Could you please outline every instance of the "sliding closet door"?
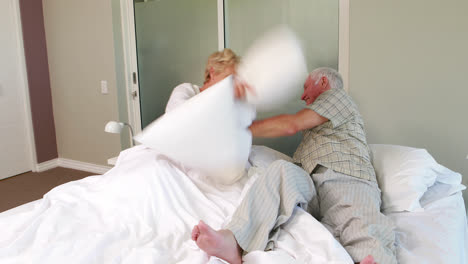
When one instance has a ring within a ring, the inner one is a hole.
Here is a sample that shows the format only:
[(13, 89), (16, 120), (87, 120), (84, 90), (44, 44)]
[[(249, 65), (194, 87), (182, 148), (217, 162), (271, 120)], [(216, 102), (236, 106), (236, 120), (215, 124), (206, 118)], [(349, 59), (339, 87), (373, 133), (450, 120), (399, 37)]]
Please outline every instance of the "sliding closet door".
[(217, 49), (218, 42), (217, 13), (217, 0), (148, 0), (134, 2), (138, 65), (142, 129), (164, 113), (165, 107), (173, 88), (179, 84), (186, 82), (202, 85), (204, 68), (208, 56)]
[[(225, 0), (225, 45), (242, 56), (255, 39), (269, 29), (280, 24), (285, 24), (295, 31), (302, 42), (309, 71), (317, 67), (327, 66), (338, 69), (339, 4), (339, 0)], [(301, 134), (292, 137), (277, 139), (254, 139), (254, 144), (266, 145), (290, 155), (292, 155), (300, 141)], [(299, 99), (284, 107), (273, 112), (263, 113), (258, 113), (258, 118), (265, 118), (272, 115), (282, 113), (294, 113), (306, 105), (300, 100), (300, 94), (296, 94)]]
[(24, 89), (25, 83), (21, 60), (24, 60), (21, 54), (20, 45), (19, 18), (18, 7), (14, 0), (2, 0), (0, 3), (0, 87), (0, 179), (19, 174), (31, 170), (30, 148), (28, 139), (26, 123), (26, 114)]

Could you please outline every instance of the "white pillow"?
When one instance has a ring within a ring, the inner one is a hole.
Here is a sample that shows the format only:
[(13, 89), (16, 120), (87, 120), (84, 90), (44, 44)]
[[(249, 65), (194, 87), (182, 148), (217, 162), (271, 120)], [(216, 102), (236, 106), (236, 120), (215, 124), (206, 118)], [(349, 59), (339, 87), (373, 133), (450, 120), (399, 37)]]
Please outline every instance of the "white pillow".
[(462, 184), (462, 178), (461, 174), (453, 171), (439, 164), (435, 169), (437, 176), (435, 184), (428, 188), (425, 194), (421, 197), (420, 202), (421, 206), (425, 207), (426, 205), (452, 195), (467, 188)]
[(429, 187), (433, 185), (437, 177), (437, 169), (439, 169), (439, 165), (425, 149), (418, 149), (409, 147), (392, 145), (370, 144), (373, 155), (373, 165), (376, 172), (378, 182), (382, 192), (382, 211), (385, 213), (403, 211), (423, 211), (419, 201)]
[(136, 136), (135, 140), (148, 147), (152, 148), (165, 155), (191, 168), (198, 169), (217, 183), (230, 184), (239, 179), (243, 174), (250, 150), (252, 137), (248, 128), (255, 117), (255, 110), (244, 102), (234, 99), (232, 75), (223, 80), (174, 109), (147, 126), (142, 133)]
[(240, 79), (244, 80), (254, 88), (255, 94), (247, 91), (246, 100), (257, 108), (258, 111), (269, 111), (281, 106), (290, 101), (299, 97), (302, 92), (304, 82), (307, 76), (307, 67), (300, 43), (293, 32), (283, 25), (270, 31), (255, 41), (245, 54), (238, 68), (237, 73)]
[(434, 169), (437, 174), (437, 182), (438, 182), (450, 185), (456, 185), (461, 184), (462, 179), (462, 175), (459, 173), (453, 171), (439, 164), (438, 165), (438, 166)]
[(425, 194), (421, 197), (420, 201), (421, 207), (425, 207), (429, 204), (452, 195), (460, 191), (462, 191), (466, 189), (465, 185), (459, 184), (447, 184), (436, 181), (436, 183), (430, 187), (428, 189)]

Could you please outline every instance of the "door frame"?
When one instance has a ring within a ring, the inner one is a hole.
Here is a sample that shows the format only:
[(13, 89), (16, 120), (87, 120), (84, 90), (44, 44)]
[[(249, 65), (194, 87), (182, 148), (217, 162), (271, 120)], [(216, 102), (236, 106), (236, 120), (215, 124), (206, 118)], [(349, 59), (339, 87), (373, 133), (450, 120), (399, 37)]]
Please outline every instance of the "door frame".
[[(142, 129), (141, 124), (140, 103), (138, 85), (138, 79), (137, 50), (135, 36), (134, 11), (133, 0), (120, 0), (121, 12), (122, 34), (124, 57), (125, 79), (126, 94), (129, 124), (134, 128), (135, 133), (139, 133)], [(344, 89), (349, 92), (349, 10), (350, 0), (339, 0), (339, 40), (338, 71), (342, 74)], [(218, 49), (223, 50), (225, 45), (224, 32), (224, 0), (217, 0), (218, 34)]]
[(19, 2), (19, 0), (9, 0), (14, 10), (13, 15), (15, 26), (16, 41), (18, 43), (16, 51), (15, 50), (17, 56), (19, 65), (18, 72), (20, 79), (19, 95), (25, 117), (24, 119), (26, 131), (26, 139), (25, 139), (27, 150), (29, 154), (29, 169), (34, 172), (38, 171), (37, 170), (37, 156), (36, 152), (34, 134), (32, 118), (28, 80), (27, 76), (26, 61), (24, 49), (23, 35), (21, 17), (21, 12)]
[[(124, 66), (125, 92), (127, 104), (128, 122), (133, 128), (134, 133), (136, 134), (142, 131), (141, 122), (139, 87), (138, 68), (137, 60), (136, 39), (134, 16), (134, 11), (133, 0), (120, 0), (120, 1), (122, 36), (123, 49), (124, 55)], [(128, 138), (131, 142), (132, 138)]]

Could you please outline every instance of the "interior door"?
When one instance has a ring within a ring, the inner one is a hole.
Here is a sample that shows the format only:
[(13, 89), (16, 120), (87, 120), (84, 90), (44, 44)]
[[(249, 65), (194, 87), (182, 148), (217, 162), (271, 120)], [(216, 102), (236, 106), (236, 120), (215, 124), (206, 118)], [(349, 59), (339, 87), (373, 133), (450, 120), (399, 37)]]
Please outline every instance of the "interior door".
[(24, 91), (25, 81), (23, 77), (23, 63), (20, 62), (23, 58), (21, 48), (22, 46), (19, 40), (19, 28), (18, 5), (17, 0), (2, 0), (0, 3), (0, 179), (16, 175), (31, 170), (31, 160), (30, 151), (26, 122), (26, 112)]
[(137, 51), (141, 117), (142, 129), (165, 112), (165, 107), (172, 91), (177, 85), (187, 82), (202, 86), (204, 69), (208, 56), (218, 50), (217, 0), (196, 0), (134, 1), (135, 24)]

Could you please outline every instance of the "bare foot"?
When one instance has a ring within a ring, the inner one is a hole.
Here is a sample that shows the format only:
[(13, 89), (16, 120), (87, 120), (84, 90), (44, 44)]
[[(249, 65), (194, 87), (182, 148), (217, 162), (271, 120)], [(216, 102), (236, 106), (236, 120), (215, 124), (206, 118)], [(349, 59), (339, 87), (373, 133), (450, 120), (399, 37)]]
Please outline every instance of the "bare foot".
[(361, 261), (360, 264), (377, 264), (374, 259), (371, 255), (369, 255)]
[(241, 264), (241, 254), (242, 250), (237, 243), (234, 234), (229, 230), (220, 230), (216, 231), (202, 221), (200, 221), (198, 225), (194, 226), (192, 233), (192, 240), (194, 240), (198, 246), (198, 247), (211, 256), (215, 256), (224, 260), (232, 264)]

